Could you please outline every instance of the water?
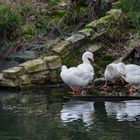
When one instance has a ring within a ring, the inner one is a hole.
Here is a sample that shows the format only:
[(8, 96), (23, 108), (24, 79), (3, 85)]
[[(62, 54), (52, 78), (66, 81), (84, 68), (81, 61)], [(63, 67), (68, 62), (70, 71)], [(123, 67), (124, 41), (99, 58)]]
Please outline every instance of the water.
[(65, 100), (61, 97), (69, 92), (65, 89), (51, 89), (47, 90), (43, 88), (42, 90), (18, 92), (1, 92), (0, 97), (0, 140), (127, 140), (139, 140), (140, 136), (140, 101), (138, 100), (118, 102), (93, 102), (70, 100)]

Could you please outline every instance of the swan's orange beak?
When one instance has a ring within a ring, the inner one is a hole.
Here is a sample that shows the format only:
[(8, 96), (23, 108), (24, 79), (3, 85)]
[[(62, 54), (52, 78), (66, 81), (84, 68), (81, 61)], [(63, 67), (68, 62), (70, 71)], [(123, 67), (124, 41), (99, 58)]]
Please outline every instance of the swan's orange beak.
[(90, 59), (93, 61), (96, 59), (93, 57)]

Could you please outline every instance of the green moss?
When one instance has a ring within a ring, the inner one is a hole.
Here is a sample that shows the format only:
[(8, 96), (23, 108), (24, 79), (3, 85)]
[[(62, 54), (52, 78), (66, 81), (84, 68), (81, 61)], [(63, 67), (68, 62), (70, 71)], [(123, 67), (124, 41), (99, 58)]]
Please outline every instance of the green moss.
[(105, 16), (99, 19), (98, 22), (99, 24), (104, 23), (112, 22), (113, 20), (113, 16), (112, 15), (109, 15)]
[(28, 24), (26, 24), (23, 26), (22, 27), (24, 33), (29, 35), (33, 35), (35, 30), (35, 27)]
[(113, 20), (113, 16), (112, 15), (109, 15), (105, 16), (97, 20), (95, 20), (85, 26), (88, 28), (92, 28), (95, 27), (106, 24), (111, 23)]
[(31, 41), (32, 41), (34, 36), (32, 35), (30, 35), (26, 34), (25, 37), (26, 40)]

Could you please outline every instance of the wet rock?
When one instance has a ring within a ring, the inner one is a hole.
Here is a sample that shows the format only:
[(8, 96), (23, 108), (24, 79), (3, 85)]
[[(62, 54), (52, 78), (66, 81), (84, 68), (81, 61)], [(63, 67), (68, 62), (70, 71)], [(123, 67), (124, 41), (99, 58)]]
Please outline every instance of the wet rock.
[(62, 64), (61, 58), (59, 56), (53, 55), (55, 56), (47, 56), (43, 58), (46, 63), (48, 63), (50, 69), (54, 69), (59, 68)]
[(27, 73), (31, 73), (36, 72), (48, 70), (48, 68), (44, 60), (42, 59), (36, 59), (34, 60), (28, 61), (19, 65), (20, 67), (24, 67), (27, 72)]
[(26, 85), (31, 83), (29, 76), (30, 75), (25, 74), (27, 75), (23, 75), (19, 77), (20, 85)]
[(70, 42), (66, 41), (63, 41), (54, 46), (54, 48), (52, 50), (62, 57), (64, 57), (68, 55), (70, 51), (69, 50)]
[(43, 71), (45, 72), (41, 72), (35, 73), (30, 75), (30, 82), (34, 84), (37, 84), (46, 83), (44, 82), (50, 78), (49, 75), (49, 71)]
[(19, 86), (19, 79), (18, 78), (12, 79), (3, 77), (2, 81), (1, 82), (2, 86), (5, 87), (15, 87)]
[(67, 38), (66, 41), (67, 41), (71, 42), (73, 47), (72, 46), (72, 50), (73, 48), (81, 46), (86, 40), (86, 36), (84, 35), (79, 34), (76, 34), (72, 35), (72, 36)]
[(51, 82), (56, 83), (58, 83), (62, 81), (60, 77), (60, 70), (52, 70), (50, 73), (50, 78)]
[(11, 59), (16, 60), (23, 62), (30, 60), (36, 59), (39, 55), (40, 54), (36, 51), (26, 50), (28, 51), (20, 52), (16, 53), (8, 57)]
[(9, 78), (16, 78), (21, 75), (25, 72), (23, 67), (15, 67), (5, 70), (3, 70), (3, 76)]
[(106, 15), (112, 15), (113, 16), (115, 20), (117, 20), (121, 17), (122, 13), (123, 13), (121, 9), (112, 9), (106, 13), (108, 14)]

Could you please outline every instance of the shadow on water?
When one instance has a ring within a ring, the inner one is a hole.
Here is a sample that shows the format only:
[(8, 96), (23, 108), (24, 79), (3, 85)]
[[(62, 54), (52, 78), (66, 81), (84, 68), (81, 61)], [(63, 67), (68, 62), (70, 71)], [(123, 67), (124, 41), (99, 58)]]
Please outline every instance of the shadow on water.
[(140, 101), (138, 100), (127, 101), (111, 102), (102, 101), (100, 102), (87, 101), (83, 101), (71, 99), (64, 101), (62, 97), (67, 95), (69, 89), (59, 88), (50, 88), (49, 90), (44, 88), (45, 89), (17, 92), (1, 92), (0, 97), (0, 140), (63, 140), (79, 140), (77, 139), (86, 140), (94, 140), (92, 139), (101, 140), (126, 140), (124, 139), (133, 140), (138, 140), (140, 136)]

